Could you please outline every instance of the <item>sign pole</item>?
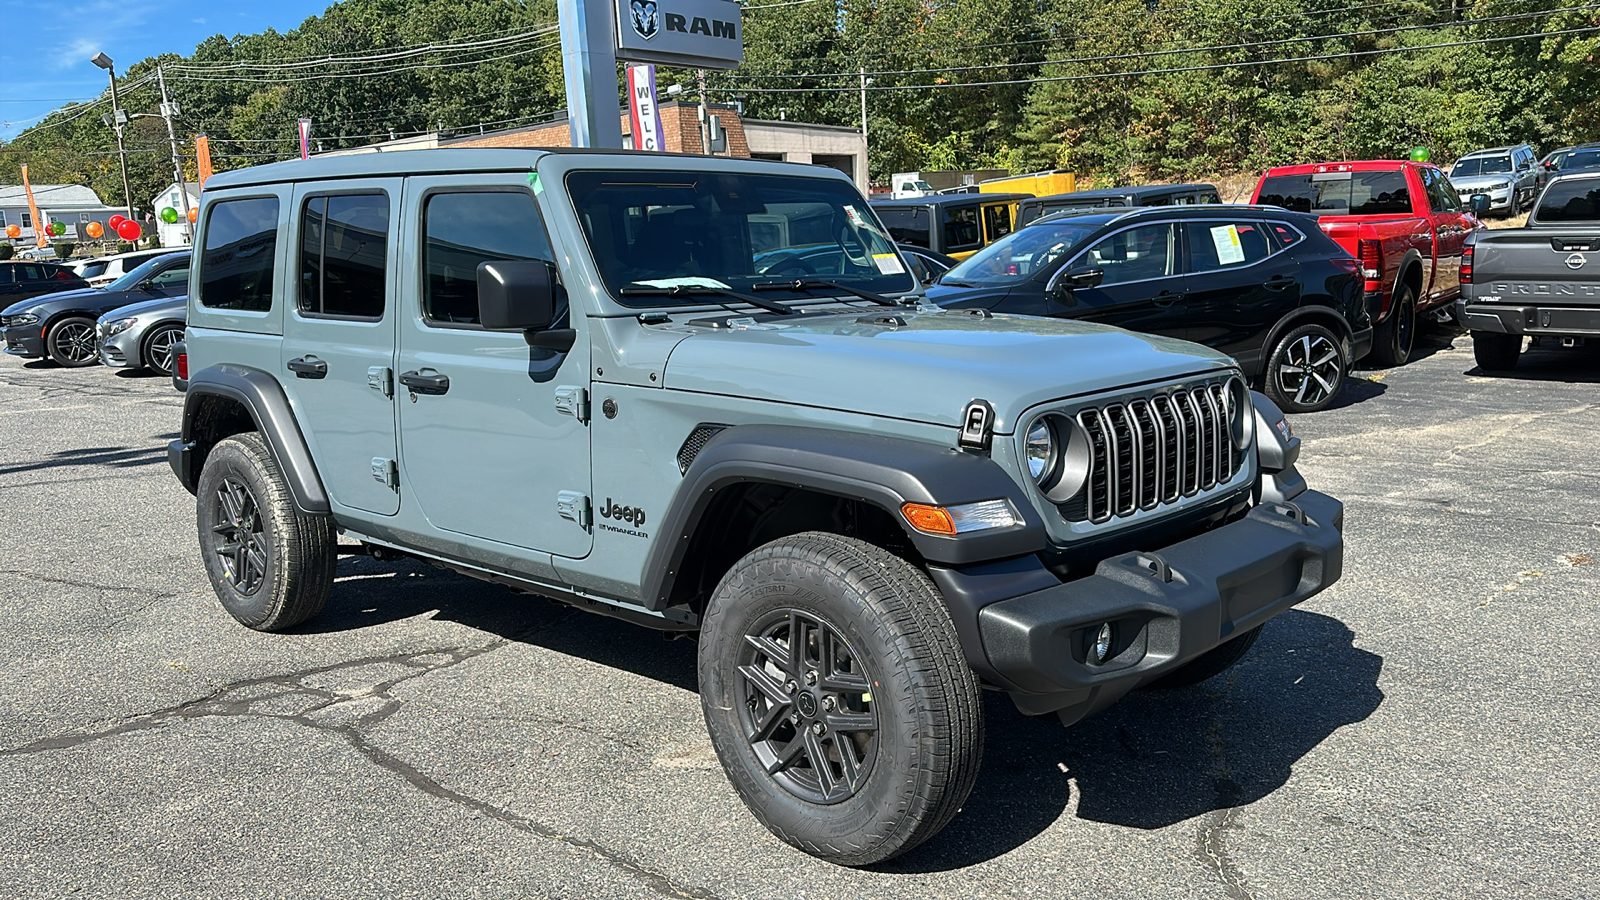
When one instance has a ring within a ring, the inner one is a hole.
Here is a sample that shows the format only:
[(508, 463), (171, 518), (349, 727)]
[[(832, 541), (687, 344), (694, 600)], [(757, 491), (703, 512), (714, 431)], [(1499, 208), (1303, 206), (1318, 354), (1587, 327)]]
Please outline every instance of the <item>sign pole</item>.
[(557, 0), (571, 146), (613, 149), (622, 149), (621, 111), (618, 99), (616, 40), (613, 23), (614, 11), (610, 0)]

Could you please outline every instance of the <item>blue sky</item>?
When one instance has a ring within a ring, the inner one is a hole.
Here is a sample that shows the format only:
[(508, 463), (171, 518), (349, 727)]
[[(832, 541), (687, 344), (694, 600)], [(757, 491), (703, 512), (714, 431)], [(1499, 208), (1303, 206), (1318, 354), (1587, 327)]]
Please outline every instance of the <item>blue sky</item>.
[(260, 32), (270, 27), (283, 32), (298, 27), (306, 18), (321, 14), (332, 0), (285, 0), (237, 2), (207, 2), (163, 0), (0, 0), (0, 23), (4, 23), (0, 47), (0, 138), (9, 139), (50, 111), (72, 100), (92, 99), (107, 86), (106, 74), (87, 61), (97, 52), (104, 52), (115, 61), (119, 75), (133, 62), (164, 52), (191, 53), (197, 44), (216, 33), (231, 36)]

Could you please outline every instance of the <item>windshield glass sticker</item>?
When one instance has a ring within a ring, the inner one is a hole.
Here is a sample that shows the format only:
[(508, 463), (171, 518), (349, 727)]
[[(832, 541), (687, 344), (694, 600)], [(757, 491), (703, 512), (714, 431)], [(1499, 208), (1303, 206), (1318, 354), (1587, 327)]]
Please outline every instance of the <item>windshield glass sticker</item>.
[(850, 222), (858, 228), (867, 226), (860, 212), (852, 205), (845, 205), (843, 208)]
[(873, 259), (879, 272), (885, 275), (897, 275), (906, 271), (897, 254), (893, 253), (873, 254)]
[(535, 195), (542, 194), (543, 190), (540, 177), (537, 172), (529, 174), (528, 181)]
[(1242, 248), (1238, 230), (1235, 225), (1211, 227), (1209, 230), (1216, 252), (1219, 263), (1226, 265), (1238, 264), (1245, 261), (1245, 254)]
[(633, 283), (645, 286), (659, 288), (689, 287), (710, 288), (725, 290), (730, 290), (730, 285), (711, 278), (696, 276), (679, 277), (637, 281)]

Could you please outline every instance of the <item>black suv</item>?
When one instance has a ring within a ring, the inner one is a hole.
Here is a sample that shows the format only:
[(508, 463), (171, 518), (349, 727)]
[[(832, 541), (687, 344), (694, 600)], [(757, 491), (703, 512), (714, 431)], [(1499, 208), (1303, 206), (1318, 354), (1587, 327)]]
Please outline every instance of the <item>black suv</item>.
[(27, 261), (2, 261), (0, 265), (0, 307), (6, 306), (41, 295), (89, 287), (87, 282), (64, 265)]
[(928, 288), (928, 299), (946, 307), (979, 307), (998, 312), (1083, 319), (1200, 343), (1234, 356), (1246, 376), (1262, 380), (1265, 392), (1284, 410), (1307, 413), (1327, 406), (1338, 393), (1349, 367), (1371, 348), (1371, 317), (1364, 305), (1358, 262), (1322, 232), (1314, 218), (1271, 207), (1209, 204), (1201, 206), (1063, 212), (1039, 219), (966, 259)]

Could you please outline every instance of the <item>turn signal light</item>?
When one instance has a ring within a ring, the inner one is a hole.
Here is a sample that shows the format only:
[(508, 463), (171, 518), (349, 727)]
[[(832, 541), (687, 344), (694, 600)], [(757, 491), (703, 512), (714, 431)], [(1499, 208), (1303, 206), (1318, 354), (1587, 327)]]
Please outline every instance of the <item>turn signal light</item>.
[(953, 536), (957, 533), (955, 525), (947, 510), (942, 507), (913, 503), (905, 503), (902, 508), (902, 512), (909, 524), (917, 530), (929, 534), (948, 536)]
[(1474, 246), (1468, 244), (1464, 249), (1459, 272), (1459, 279), (1461, 284), (1473, 284)]
[(908, 523), (916, 530), (931, 535), (950, 536), (991, 529), (1012, 527), (1021, 524), (1022, 520), (1008, 500), (998, 499), (943, 507), (909, 502), (902, 506), (902, 513)]

